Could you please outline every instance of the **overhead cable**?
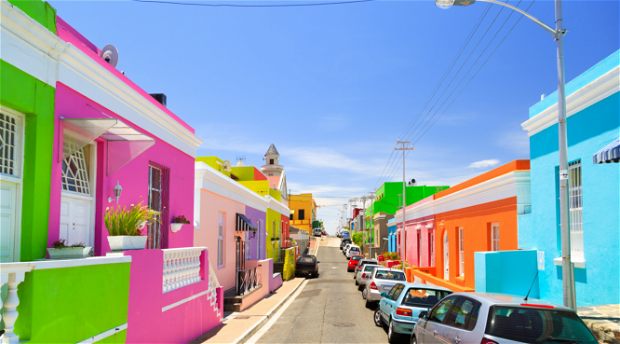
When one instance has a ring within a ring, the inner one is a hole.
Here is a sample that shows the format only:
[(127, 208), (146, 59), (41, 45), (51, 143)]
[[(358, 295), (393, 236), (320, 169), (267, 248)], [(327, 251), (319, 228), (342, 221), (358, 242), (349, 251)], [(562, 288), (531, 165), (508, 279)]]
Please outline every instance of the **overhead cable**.
[(242, 4), (222, 3), (212, 4), (214, 3), (196, 2), (181, 2), (171, 1), (149, 0), (131, 0), (135, 2), (150, 3), (162, 4), (177, 5), (190, 6), (213, 7), (228, 7), (251, 8), (263, 8), (286, 7), (305, 7), (316, 6), (339, 5), (358, 3), (377, 1), (375, 0), (357, 0), (338, 2), (305, 3), (297, 4)]

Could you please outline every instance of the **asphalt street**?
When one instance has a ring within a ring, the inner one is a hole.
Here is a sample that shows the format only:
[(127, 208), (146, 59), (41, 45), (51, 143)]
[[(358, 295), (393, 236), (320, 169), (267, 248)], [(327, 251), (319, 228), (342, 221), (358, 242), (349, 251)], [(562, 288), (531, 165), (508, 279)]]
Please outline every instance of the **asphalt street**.
[(365, 303), (353, 280), (353, 274), (347, 272), (347, 261), (340, 250), (338, 244), (340, 240), (336, 238), (325, 238), (324, 241), (328, 246), (321, 245), (318, 254), (320, 277), (314, 279), (310, 279), (304, 288), (266, 333), (256, 343), (387, 343), (387, 337), (385, 329), (375, 326), (373, 320), (373, 310), (365, 308)]

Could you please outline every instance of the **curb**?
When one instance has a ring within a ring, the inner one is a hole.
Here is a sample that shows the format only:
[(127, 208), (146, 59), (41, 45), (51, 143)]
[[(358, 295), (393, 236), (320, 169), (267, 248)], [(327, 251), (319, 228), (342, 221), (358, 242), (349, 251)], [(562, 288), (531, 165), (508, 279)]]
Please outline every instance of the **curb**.
[(286, 296), (273, 308), (269, 311), (267, 315), (263, 316), (263, 319), (244, 332), (243, 334), (230, 344), (239, 344), (244, 343), (250, 338), (261, 328), (270, 320), (274, 313), (276, 313), (281, 307), (299, 288), (303, 283), (305, 279), (304, 279)]

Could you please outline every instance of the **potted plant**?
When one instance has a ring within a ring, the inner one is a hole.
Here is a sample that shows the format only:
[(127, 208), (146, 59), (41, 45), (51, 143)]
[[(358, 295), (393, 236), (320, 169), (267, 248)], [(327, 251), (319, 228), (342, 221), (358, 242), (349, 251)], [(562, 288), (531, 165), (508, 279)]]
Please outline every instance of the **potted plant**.
[(172, 232), (176, 232), (180, 230), (184, 224), (190, 224), (190, 221), (186, 219), (184, 215), (179, 215), (181, 216), (176, 216), (172, 218), (171, 224), (170, 224)]
[(52, 243), (53, 248), (46, 248), (51, 260), (52, 259), (71, 259), (88, 257), (91, 253), (92, 247), (87, 247), (82, 243), (80, 243), (68, 246), (64, 243), (67, 241), (63, 238)]
[(106, 208), (104, 219), (105, 224), (109, 234), (108, 239), (110, 247), (113, 251), (126, 250), (144, 249), (148, 236), (143, 236), (140, 231), (147, 223), (158, 221), (158, 217), (159, 213), (154, 211), (150, 210), (140, 202), (138, 205), (131, 205), (129, 209), (123, 206), (114, 207), (110, 208)]

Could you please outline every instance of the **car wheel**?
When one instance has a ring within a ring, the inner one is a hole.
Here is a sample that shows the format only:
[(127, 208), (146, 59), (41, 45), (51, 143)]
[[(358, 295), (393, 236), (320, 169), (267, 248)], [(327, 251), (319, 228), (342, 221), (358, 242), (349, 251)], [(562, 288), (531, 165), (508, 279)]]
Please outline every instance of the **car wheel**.
[(368, 309), (372, 309), (372, 308), (374, 304), (375, 303), (368, 300), (366, 300), (365, 305), (366, 308)]
[(359, 286), (359, 284), (357, 280), (355, 280), (355, 285), (358, 286)]
[(363, 299), (367, 299), (367, 297), (368, 289), (366, 288), (364, 288), (362, 292), (362, 295)]
[(363, 290), (365, 286), (360, 284), (359, 286), (358, 284), (358, 291), (362, 291)]
[(413, 332), (410, 339), (410, 344), (417, 344), (417, 340)]
[(374, 321), (375, 325), (379, 327), (383, 327), (383, 323), (379, 307), (375, 312), (374, 315)]
[(388, 326), (388, 342), (391, 344), (397, 343), (398, 339), (398, 334), (394, 332), (393, 327), (393, 323), (391, 319)]

